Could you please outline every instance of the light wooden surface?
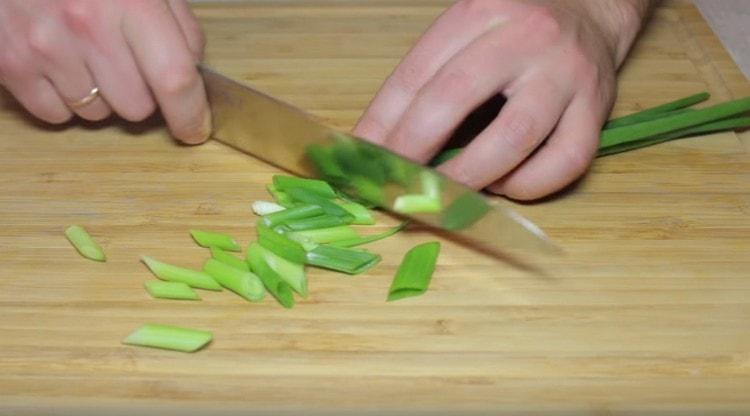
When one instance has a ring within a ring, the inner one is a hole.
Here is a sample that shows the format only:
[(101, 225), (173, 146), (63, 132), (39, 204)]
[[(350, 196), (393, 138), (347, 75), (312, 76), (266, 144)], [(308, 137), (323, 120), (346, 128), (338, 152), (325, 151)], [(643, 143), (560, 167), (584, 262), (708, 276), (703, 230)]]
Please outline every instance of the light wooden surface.
[[(289, 311), (268, 300), (254, 306), (228, 293), (205, 293), (202, 303), (151, 300), (141, 287), (150, 276), (137, 257), (142, 254), (197, 268), (207, 253), (190, 242), (189, 227), (228, 231), (247, 243), (254, 233), (249, 203), (266, 195), (262, 187), (276, 170), (215, 143), (193, 148), (175, 146), (157, 122), (133, 128), (107, 124), (50, 129), (28, 122), (6, 97), (0, 105), (0, 415), (60, 414), (186, 414), (403, 413), (574, 414), (628, 415), (649, 412), (745, 414), (750, 411), (750, 168), (748, 138), (730, 134), (687, 140), (598, 160), (587, 178), (571, 192), (539, 204), (518, 206), (518, 210), (537, 222), (568, 252), (564, 257), (538, 260), (545, 274), (530, 274), (446, 240), (430, 292), (422, 297), (389, 304), (384, 302), (391, 276), (408, 246), (437, 238), (426, 231), (408, 232), (372, 246), (385, 257), (383, 263), (368, 275), (351, 277), (311, 270), (311, 296)], [(208, 60), (220, 69), (300, 105), (342, 127), (350, 127), (400, 55), (448, 1), (349, 1), (259, 3), (255, 6), (203, 6), (198, 11), (209, 37)], [(623, 72), (617, 114), (708, 89), (720, 100), (750, 94), (750, 87), (694, 8), (686, 2), (667, 1), (659, 10)], [(147, 321), (213, 329), (216, 341), (205, 350), (193, 355), (121, 346), (120, 339)], [(62, 235), (65, 225), (84, 224), (106, 249), (110, 261), (101, 265), (79, 258)]]

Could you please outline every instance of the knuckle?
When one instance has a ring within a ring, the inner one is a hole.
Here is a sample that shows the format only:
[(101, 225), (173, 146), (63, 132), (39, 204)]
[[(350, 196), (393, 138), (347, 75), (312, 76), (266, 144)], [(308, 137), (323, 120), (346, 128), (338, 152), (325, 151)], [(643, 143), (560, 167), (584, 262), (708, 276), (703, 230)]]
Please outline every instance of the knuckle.
[(504, 118), (504, 123), (501, 128), (500, 137), (507, 147), (513, 151), (522, 154), (527, 154), (534, 150), (542, 139), (537, 131), (537, 122), (536, 118), (531, 112), (515, 109), (509, 109)]
[(56, 40), (56, 38), (46, 25), (40, 24), (35, 24), (29, 31), (27, 35), (27, 43), (30, 51), (37, 56), (44, 58), (49, 58), (53, 56), (58, 47)]
[(73, 33), (80, 34), (92, 34), (99, 19), (96, 2), (76, 0), (63, 0), (60, 4), (63, 20), (67, 26)]
[(458, 97), (463, 97), (474, 94), (477, 87), (477, 77), (472, 75), (464, 69), (460, 68), (455, 68), (439, 72), (432, 83), (433, 91), (437, 99), (444, 100), (454, 100)]
[(191, 65), (181, 65), (177, 66), (169, 67), (158, 72), (157, 79), (161, 80), (160, 90), (166, 95), (175, 96), (181, 96), (191, 91), (199, 84), (200, 78), (196, 69)]
[(562, 24), (553, 8), (549, 6), (541, 5), (531, 6), (531, 8), (523, 22), (524, 26), (530, 35), (540, 39), (549, 41), (561, 38), (563, 31)]

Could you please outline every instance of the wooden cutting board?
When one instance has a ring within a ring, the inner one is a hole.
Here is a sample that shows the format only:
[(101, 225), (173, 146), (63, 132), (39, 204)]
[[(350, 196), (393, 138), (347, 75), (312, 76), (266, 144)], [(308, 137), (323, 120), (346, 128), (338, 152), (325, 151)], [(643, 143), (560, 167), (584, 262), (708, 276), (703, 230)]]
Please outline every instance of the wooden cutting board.
[[(544, 228), (568, 253), (563, 257), (539, 260), (540, 273), (527, 272), (424, 231), (406, 232), (371, 247), (384, 256), (381, 266), (357, 278), (310, 270), (311, 296), (288, 311), (269, 299), (252, 305), (229, 293), (204, 293), (201, 303), (152, 300), (141, 287), (151, 276), (137, 258), (143, 254), (197, 269), (208, 254), (193, 244), (187, 230), (201, 228), (230, 232), (247, 244), (254, 234), (250, 202), (266, 197), (264, 186), (278, 170), (214, 142), (196, 148), (176, 146), (156, 119), (133, 127), (115, 122), (49, 128), (31, 121), (5, 96), (0, 119), (0, 415), (61, 414), (276, 414), (346, 413), (399, 414), (414, 412), (538, 414), (542, 413), (633, 414), (640, 412), (750, 413), (750, 135), (725, 134), (691, 139), (597, 160), (586, 180), (565, 195), (516, 208)], [(207, 61), (231, 75), (295, 103), (346, 129), (351, 127), (384, 78), (420, 32), (450, 1), (320, 0), (201, 6), (197, 10), (209, 38)], [(681, 1), (664, 1), (621, 74), (618, 115), (706, 89), (718, 100), (750, 95), (750, 87), (691, 4)], [(441, 239), (443, 250), (430, 292), (422, 297), (386, 304), (386, 291), (402, 254), (416, 242)], [(119, 341), (136, 327), (151, 321), (213, 330), (216, 340), (205, 350), (194, 355), (122, 346)], [(78, 257), (63, 236), (64, 227), (84, 224), (103, 245), (110, 258), (104, 265)], [(396, 223), (384, 216), (382, 227)]]

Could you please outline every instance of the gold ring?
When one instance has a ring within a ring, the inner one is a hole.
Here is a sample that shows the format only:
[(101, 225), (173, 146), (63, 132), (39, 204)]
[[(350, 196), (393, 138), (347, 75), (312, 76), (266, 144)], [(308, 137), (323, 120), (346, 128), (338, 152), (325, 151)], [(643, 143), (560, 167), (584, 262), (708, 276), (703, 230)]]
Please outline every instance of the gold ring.
[(99, 87), (93, 87), (89, 93), (84, 97), (78, 100), (67, 103), (73, 109), (77, 109), (85, 106), (89, 104), (97, 98), (99, 94)]

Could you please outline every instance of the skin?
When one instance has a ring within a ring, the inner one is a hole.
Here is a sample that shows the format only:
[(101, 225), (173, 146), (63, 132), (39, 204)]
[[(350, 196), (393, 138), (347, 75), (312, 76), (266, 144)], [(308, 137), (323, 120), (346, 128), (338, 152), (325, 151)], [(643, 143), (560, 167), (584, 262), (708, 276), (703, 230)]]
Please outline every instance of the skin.
[[(653, 0), (458, 0), (436, 20), (388, 78), (355, 128), (353, 133), (386, 146), (415, 161), (426, 162), (437, 153), (464, 118), (487, 99), (501, 92), (508, 100), (497, 118), (456, 158), (439, 167), (445, 174), (470, 186), (521, 200), (533, 200), (558, 191), (584, 174), (596, 153), (599, 132), (614, 103), (616, 70), (623, 63)], [(0, 0), (0, 84), (10, 91), (29, 112), (50, 123), (64, 123), (75, 114), (87, 120), (101, 120), (114, 112), (132, 122), (144, 119), (159, 107), (174, 137), (190, 145), (206, 140), (210, 132), (210, 118), (204, 88), (194, 64), (201, 60), (204, 42), (200, 27), (184, 0)], [(73, 109), (67, 104), (85, 96), (95, 86), (100, 87), (100, 97), (82, 108)]]

